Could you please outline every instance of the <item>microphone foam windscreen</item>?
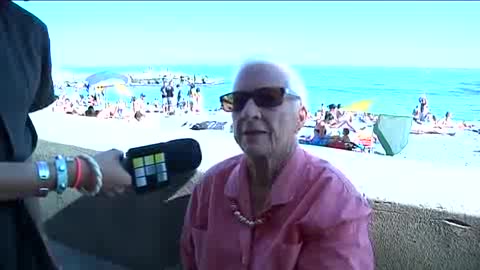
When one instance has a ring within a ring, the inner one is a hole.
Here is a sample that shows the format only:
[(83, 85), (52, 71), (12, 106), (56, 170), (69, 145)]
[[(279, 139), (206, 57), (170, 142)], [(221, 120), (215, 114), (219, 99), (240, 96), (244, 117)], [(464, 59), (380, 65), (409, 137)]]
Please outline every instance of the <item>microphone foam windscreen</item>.
[(186, 138), (184, 139), (178, 139), (165, 142), (163, 146), (161, 147), (165, 155), (166, 165), (169, 172), (177, 173), (181, 173), (190, 171), (194, 170), (198, 168), (202, 160), (202, 154), (199, 143), (195, 139)]

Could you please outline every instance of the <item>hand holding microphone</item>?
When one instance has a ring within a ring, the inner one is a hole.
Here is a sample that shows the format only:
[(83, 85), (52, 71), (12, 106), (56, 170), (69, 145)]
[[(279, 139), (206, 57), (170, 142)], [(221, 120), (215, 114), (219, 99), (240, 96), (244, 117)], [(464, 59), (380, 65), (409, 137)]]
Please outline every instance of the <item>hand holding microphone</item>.
[[(186, 183), (190, 178), (185, 176), (186, 173), (195, 172), (202, 160), (202, 156), (199, 143), (193, 139), (177, 139), (171, 141), (134, 148), (128, 150), (124, 164), (126, 169), (132, 177), (132, 184), (136, 193), (141, 193), (158, 190), (164, 188), (170, 191), (175, 191)], [(180, 175), (184, 177), (175, 177)]]
[(176, 191), (188, 181), (189, 177), (176, 177), (174, 176), (187, 174), (196, 170), (201, 163), (202, 157), (200, 147), (197, 141), (193, 139), (179, 139), (171, 141), (129, 149), (124, 160), (122, 151), (114, 149), (93, 156), (100, 168), (102, 176), (102, 185), (101, 192), (111, 196), (117, 194), (121, 194), (127, 189), (131, 187), (138, 193), (142, 193), (164, 189), (172, 193)]
[(112, 196), (116, 194), (120, 194), (131, 187), (132, 183), (131, 176), (125, 169), (121, 162), (123, 158), (124, 154), (121, 150), (113, 149), (108, 151), (99, 153), (94, 156), (94, 158), (97, 162), (100, 168), (103, 175), (103, 180), (101, 192), (109, 196)]

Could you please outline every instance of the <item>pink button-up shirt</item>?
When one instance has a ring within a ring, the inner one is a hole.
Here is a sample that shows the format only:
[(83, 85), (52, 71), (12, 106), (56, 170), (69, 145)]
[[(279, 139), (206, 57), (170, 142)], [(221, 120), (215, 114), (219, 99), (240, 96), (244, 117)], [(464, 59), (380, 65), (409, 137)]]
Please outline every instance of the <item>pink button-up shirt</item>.
[(265, 223), (252, 228), (240, 222), (231, 209), (232, 202), (237, 204), (243, 215), (253, 221), (250, 199), (249, 180), (245, 157), (241, 155), (225, 160), (207, 171), (203, 179), (194, 189), (186, 215), (181, 241), (181, 253), (184, 270), (235, 270), (239, 269), (264, 270), (302, 270), (306, 269), (369, 270), (374, 269), (374, 257), (368, 231), (371, 210), (366, 200), (356, 190), (344, 175), (327, 162), (312, 156), (298, 147), (275, 180), (265, 208), (268, 215)]

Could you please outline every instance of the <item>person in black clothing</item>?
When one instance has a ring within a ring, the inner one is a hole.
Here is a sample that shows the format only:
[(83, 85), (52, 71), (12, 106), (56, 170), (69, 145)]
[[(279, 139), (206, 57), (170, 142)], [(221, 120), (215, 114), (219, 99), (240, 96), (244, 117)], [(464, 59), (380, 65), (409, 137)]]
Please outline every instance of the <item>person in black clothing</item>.
[(167, 103), (166, 110), (167, 113), (171, 113), (173, 108), (172, 105), (174, 94), (174, 90), (173, 83), (174, 82), (170, 81), (168, 86), (165, 88), (166, 94)]
[[(53, 170), (42, 179), (34, 163), (28, 161), (37, 145), (38, 137), (29, 114), (47, 107), (55, 101), (51, 71), (50, 41), (47, 26), (36, 17), (11, 1), (0, 0), (0, 87), (2, 94), (0, 101), (0, 270), (52, 270), (57, 268), (45, 243), (46, 239), (40, 228), (38, 198), (55, 189), (58, 180)], [(80, 187), (90, 189), (102, 186), (100, 180), (103, 172), (104, 191), (129, 186), (131, 179), (120, 163), (121, 151), (110, 151), (107, 155), (110, 161), (106, 162), (106, 155), (97, 155), (89, 164), (82, 164), (86, 178), (79, 182), (84, 183)], [(75, 166), (70, 160), (66, 165), (68, 174), (66, 180), (72, 179), (71, 174), (75, 175)], [(92, 183), (91, 174), (94, 163), (103, 168)], [(43, 172), (50, 171), (51, 163), (43, 163)], [(106, 168), (101, 165), (116, 164), (116, 168)], [(52, 121), (53, 128), (62, 129)], [(70, 181), (67, 186), (72, 186)]]
[(89, 106), (85, 112), (85, 116), (90, 117), (96, 117), (98, 113), (99, 112), (95, 110), (93, 106)]
[(183, 98), (182, 88), (180, 84), (178, 84), (176, 85), (177, 97), (177, 101), (176, 106), (179, 110), (183, 110), (184, 106), (185, 106)]
[(164, 112), (166, 111), (167, 103), (167, 96), (166, 89), (167, 87), (166, 80), (163, 80), (163, 85), (160, 90), (161, 91), (162, 103), (162, 111)]

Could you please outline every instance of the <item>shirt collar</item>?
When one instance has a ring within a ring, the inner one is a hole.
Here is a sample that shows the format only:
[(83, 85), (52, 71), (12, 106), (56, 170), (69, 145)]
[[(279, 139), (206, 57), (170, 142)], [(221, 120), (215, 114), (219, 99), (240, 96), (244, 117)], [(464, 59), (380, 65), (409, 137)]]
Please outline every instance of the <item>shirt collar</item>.
[[(298, 188), (299, 181), (303, 181), (303, 171), (301, 167), (306, 162), (306, 154), (304, 150), (297, 146), (294, 153), (283, 167), (279, 174), (274, 181), (270, 194), (270, 200), (271, 206), (285, 204), (292, 200), (294, 197)], [(224, 190), (224, 194), (229, 198), (237, 200), (241, 204), (243, 204), (250, 200), (249, 181), (246, 156), (243, 155), (238, 165), (235, 166), (228, 178)]]

